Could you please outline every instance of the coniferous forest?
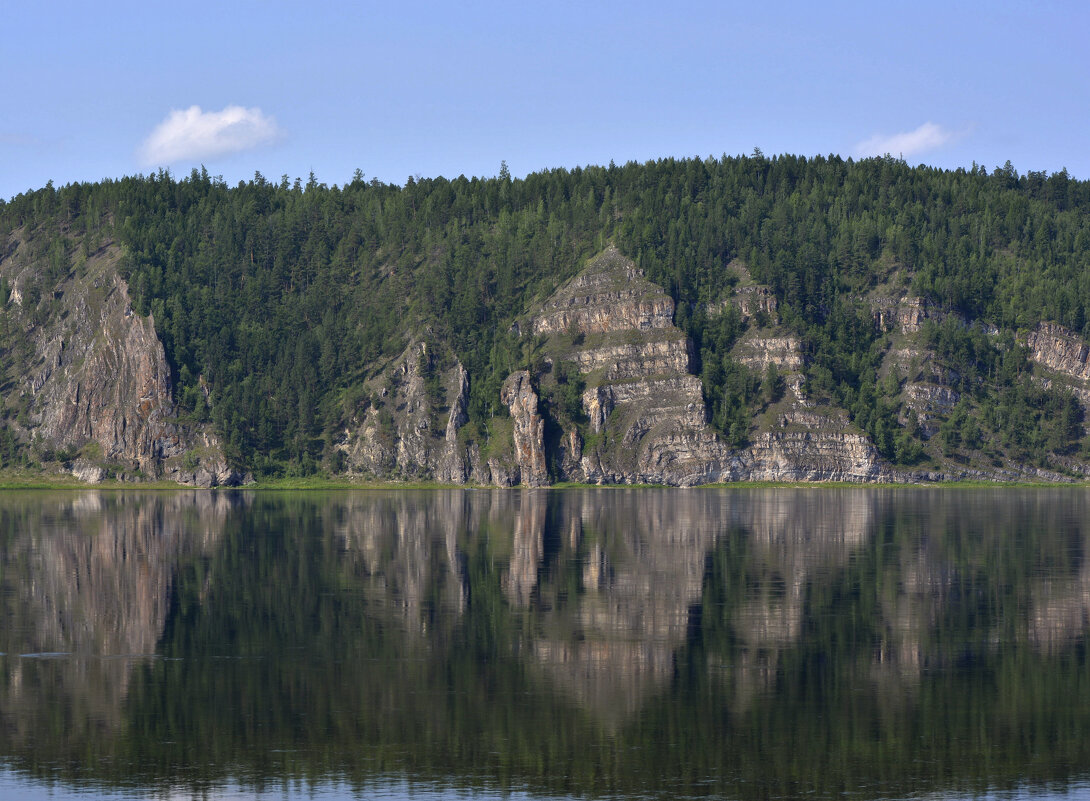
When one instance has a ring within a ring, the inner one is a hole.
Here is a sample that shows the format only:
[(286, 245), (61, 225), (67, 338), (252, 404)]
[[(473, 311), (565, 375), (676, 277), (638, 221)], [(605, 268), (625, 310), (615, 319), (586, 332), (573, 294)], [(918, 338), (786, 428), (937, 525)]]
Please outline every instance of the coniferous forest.
[[(532, 365), (534, 347), (513, 323), (611, 242), (675, 300), (675, 322), (691, 339), (711, 423), (731, 443), (744, 444), (747, 420), (778, 392), (777, 377), (741, 369), (727, 354), (747, 325), (736, 313), (711, 314), (737, 281), (736, 263), (775, 295), (782, 326), (802, 341), (807, 391), (844, 409), (890, 463), (911, 465), (927, 458), (924, 436), (904, 409), (897, 382), (880, 371), (889, 336), (863, 299), (883, 285), (899, 282), (947, 315), (923, 326), (925, 344), (948, 369), (960, 398), (935, 435), (943, 453), (992, 448), (1032, 464), (1082, 451), (1085, 434), (1080, 400), (1060, 382), (1036, 380), (1025, 350), (1025, 334), (1042, 322), (1055, 322), (1075, 335), (1090, 339), (1090, 184), (1063, 173), (1020, 173), (1012, 166), (950, 170), (912, 166), (890, 157), (854, 161), (833, 157), (765, 156), (756, 150), (752, 156), (678, 159), (546, 171), (513, 180), (504, 164), (496, 178), (409, 178), (402, 187), (356, 175), (343, 186), (260, 175), (232, 187), (201, 169), (181, 178), (165, 173), (39, 189), (0, 203), (0, 245), (18, 235), (41, 265), (38, 284), (24, 289), (38, 317), (49, 317), (53, 284), (108, 242), (122, 246), (121, 268), (138, 314), (152, 314), (169, 362), (180, 417), (212, 425), (232, 463), (260, 475), (303, 475), (336, 469), (330, 442), (359, 406), (373, 402), (364, 386), (415, 338), (427, 338), (470, 375), (469, 420), (482, 432), (505, 410), (498, 400), (501, 383), (515, 369)], [(3, 445), (5, 464), (32, 452), (9, 432)], [(17, 325), (3, 321), (5, 348), (16, 348)], [(16, 400), (5, 396), (5, 415), (17, 414)]]

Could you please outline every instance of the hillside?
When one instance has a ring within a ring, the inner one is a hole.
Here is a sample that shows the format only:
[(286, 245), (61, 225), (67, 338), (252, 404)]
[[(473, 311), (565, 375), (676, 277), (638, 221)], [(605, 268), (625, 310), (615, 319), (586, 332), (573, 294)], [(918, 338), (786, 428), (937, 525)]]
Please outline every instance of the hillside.
[(4, 467), (215, 484), (257, 477), (326, 474), (508, 485), (565, 482), (690, 484), (730, 480), (918, 481), (959, 478), (1073, 480), (1090, 470), (1084, 411), (1090, 397), (1087, 300), (1090, 296), (1090, 184), (1062, 174), (1019, 174), (1012, 168), (942, 171), (897, 161), (753, 157), (659, 161), (542, 172), (524, 178), (410, 180), (403, 188), (357, 177), (344, 186), (256, 177), (233, 188), (198, 170), (181, 180), (165, 174), (31, 191), (0, 205), (0, 415), (0, 461)]

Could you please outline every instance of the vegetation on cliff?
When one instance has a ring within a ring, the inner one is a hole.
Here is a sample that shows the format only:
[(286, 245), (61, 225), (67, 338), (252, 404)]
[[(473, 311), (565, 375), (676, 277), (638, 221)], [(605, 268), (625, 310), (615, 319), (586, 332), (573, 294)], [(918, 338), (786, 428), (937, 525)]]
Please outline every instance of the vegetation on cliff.
[[(1, 314), (5, 344), (5, 414), (16, 416), (23, 390), (11, 372), (20, 336), (61, 309), (55, 287), (108, 242), (122, 246), (120, 269), (138, 314), (151, 314), (171, 369), (179, 416), (194, 424), (211, 424), (233, 466), (271, 477), (338, 469), (337, 437), (363, 409), (378, 408), (392, 429), (398, 409), (384, 409), (390, 367), (412, 341), (432, 346), (418, 369), (437, 410), (449, 403), (438, 378), (457, 360), (468, 373), (467, 419), (483, 448), (504, 408), (499, 399), (502, 383), (516, 369), (544, 370), (539, 338), (516, 324), (610, 242), (674, 299), (676, 324), (691, 338), (711, 422), (734, 448), (746, 444), (784, 391), (777, 367), (756, 371), (741, 365), (732, 350), (746, 330), (783, 332), (797, 338), (807, 392), (815, 401), (844, 409), (890, 464), (1030, 464), (1072, 470), (1085, 436), (1077, 385), (1037, 373), (1025, 350), (1025, 332), (1048, 320), (1085, 339), (1090, 335), (1090, 183), (1061, 174), (1019, 174), (1011, 167), (947, 171), (881, 160), (754, 156), (675, 160), (544, 171), (514, 181), (504, 168), (496, 179), (409, 179), (402, 188), (357, 176), (344, 186), (256, 177), (232, 187), (200, 170), (182, 179), (163, 174), (37, 190), (0, 204), (0, 267), (17, 250), (39, 266), (34, 281), (22, 287), (21, 319)], [(922, 412), (912, 388), (936, 383), (910, 374), (919, 363), (892, 370), (889, 355), (897, 346), (945, 377), (941, 386), (958, 397), (952, 407)], [(775, 299), (777, 319), (725, 310), (740, 275), (738, 264)], [(878, 303), (909, 296), (934, 311), (916, 332), (876, 324)], [(0, 433), (0, 455), (6, 463), (25, 457), (29, 443), (11, 426)], [(577, 417), (576, 392), (551, 404)], [(0, 289), (6, 302), (13, 288), (4, 279)]]

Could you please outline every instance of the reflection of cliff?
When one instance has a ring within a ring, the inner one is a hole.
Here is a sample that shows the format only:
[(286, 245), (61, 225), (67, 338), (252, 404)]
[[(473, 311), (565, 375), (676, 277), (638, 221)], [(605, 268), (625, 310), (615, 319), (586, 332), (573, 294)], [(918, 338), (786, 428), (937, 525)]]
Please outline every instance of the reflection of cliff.
[(1031, 640), (1039, 647), (1050, 650), (1085, 635), (1090, 627), (1090, 560), (1084, 562), (1080, 573), (1071, 582), (1043, 581), (1038, 589), (1031, 613), (1029, 632)]
[(565, 493), (559, 497), (557, 515), (565, 522), (557, 542), (558, 550), (544, 567), (545, 582), (538, 590), (539, 633), (530, 645), (532, 655), (556, 684), (606, 721), (619, 722), (638, 709), (650, 694), (661, 689), (673, 674), (675, 650), (685, 642), (692, 607), (700, 602), (705, 558), (721, 528), (715, 509), (722, 496), (698, 491), (613, 491)]
[(344, 548), (348, 571), (354, 573), (353, 580), (360, 582), (370, 602), (378, 608), (403, 620), (407, 631), (426, 632), (433, 621), (448, 621), (461, 615), (467, 602), (467, 589), (459, 540), (486, 521), (500, 498), (498, 493), (468, 493), (458, 490), (420, 493), (390, 492), (346, 496), (343, 504), (339, 504), (334, 529)]
[(1090, 504), (1082, 494), (1075, 497), (1067, 496), (1062, 503), (1051, 503), (1052, 514), (1063, 516), (1052, 525), (1070, 535), (1063, 556), (1072, 569), (1068, 575), (1045, 575), (1035, 583), (1027, 630), (1032, 643), (1044, 650), (1055, 650), (1090, 633), (1090, 527), (1086, 526), (1090, 518)]
[(3, 735), (22, 741), (32, 733), (18, 730), (34, 719), (33, 709), (83, 710), (88, 725), (111, 729), (116, 726), (133, 659), (153, 654), (167, 618), (174, 575), (180, 561), (204, 551), (218, 539), (231, 496), (198, 492), (134, 495), (88, 492), (48, 496), (35, 493), (7, 498), (0, 510), (0, 616), (0, 652), (7, 653), (0, 678), (0, 717), (9, 725)]
[[(806, 624), (811, 588), (828, 583), (848, 565), (851, 556), (866, 545), (874, 529), (875, 492), (866, 490), (765, 490), (738, 492), (726, 523), (730, 528), (730, 563), (744, 565), (742, 575), (717, 577), (723, 597), (732, 599), (725, 623), (735, 645), (729, 657), (719, 652), (707, 666), (716, 673), (730, 675), (734, 688), (735, 704), (742, 709), (757, 695), (774, 687), (781, 651), (801, 644)], [(704, 608), (703, 613), (708, 619), (725, 614), (718, 608)]]
[[(885, 524), (900, 539), (890, 552), (898, 557), (883, 576), (877, 576), (880, 617), (878, 624), (880, 639), (875, 654), (875, 675), (917, 679), (929, 664), (940, 665), (961, 657), (950, 648), (995, 648), (997, 643), (1026, 638), (1036, 647), (1049, 650), (1085, 636), (1090, 626), (1090, 569), (1087, 565), (1087, 522), (1090, 518), (1090, 505), (1085, 497), (1067, 490), (1039, 490), (1002, 496), (993, 492), (895, 491), (886, 492), (897, 515)], [(1001, 569), (1018, 578), (996, 585)]]
[(535, 588), (543, 554), (546, 517), (549, 495), (542, 491), (528, 490), (520, 493), (518, 510), (515, 516), (511, 558), (505, 584), (508, 595), (513, 603), (524, 606), (528, 604)]
[[(938, 490), (641, 490), (257, 494), (8, 496), (0, 507), (0, 652), (0, 757), (33, 776), (61, 768), (113, 782), (129, 765), (172, 787), (244, 775), (259, 781), (350, 779), (363, 789), (371, 776), (445, 777), (461, 789), (503, 774), (501, 785), (591, 795), (624, 792), (795, 798), (806, 781), (837, 796), (864, 780), (880, 790), (903, 767), (905, 795), (919, 794), (921, 771), (935, 765), (940, 789), (959, 763), (975, 776), (980, 754), (1051, 754), (1056, 765), (1090, 764), (1082, 651), (1067, 645), (1087, 631), (1086, 500), (1069, 493)], [(30, 651), (66, 651), (58, 659), (19, 657)]]
[(754, 557), (745, 600), (732, 622), (745, 651), (741, 659), (756, 661), (759, 653), (789, 645), (799, 636), (804, 615), (804, 587), (814, 574), (845, 563), (852, 552), (865, 542), (871, 526), (874, 496), (863, 491), (721, 493), (698, 491), (638, 491), (566, 492), (552, 495), (554, 507), (545, 515), (545, 494), (526, 493), (514, 525), (515, 538), (508, 576), (509, 596), (537, 619), (529, 649), (550, 679), (602, 719), (616, 723), (629, 717), (673, 677), (676, 651), (687, 643), (694, 611), (701, 606), (708, 554), (722, 536), (743, 538)]
[(760, 492), (748, 495), (740, 513), (732, 517), (732, 524), (746, 533), (758, 560), (749, 579), (754, 589), (735, 621), (738, 636), (750, 649), (773, 648), (789, 645), (798, 638), (802, 626), (806, 585), (815, 575), (846, 563), (851, 553), (864, 544), (869, 533), (873, 509), (873, 494), (865, 490), (811, 492), (785, 491)]

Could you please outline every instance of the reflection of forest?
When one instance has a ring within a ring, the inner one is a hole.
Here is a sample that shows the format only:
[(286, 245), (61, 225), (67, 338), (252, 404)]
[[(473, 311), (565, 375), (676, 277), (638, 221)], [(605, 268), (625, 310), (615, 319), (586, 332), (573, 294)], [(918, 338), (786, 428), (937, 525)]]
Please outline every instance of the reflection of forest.
[[(195, 756), (213, 774), (260, 763), (267, 772), (368, 774), (370, 764), (440, 775), (501, 775), (551, 786), (550, 774), (587, 774), (580, 793), (655, 784), (657, 775), (739, 777), (767, 790), (769, 764), (782, 776), (827, 776), (830, 759), (843, 766), (835, 781), (897, 777), (910, 788), (920, 764), (946, 764), (943, 747), (970, 759), (1002, 752), (991, 777), (1016, 775), (1029, 759), (1042, 777), (1090, 765), (1090, 719), (1084, 643), (1090, 606), (1086, 497), (1075, 491), (980, 492), (903, 490), (612, 490), (604, 491), (465, 491), (286, 494), (213, 493), (10, 495), (0, 505), (0, 755), (37, 765), (43, 754), (94, 773), (88, 762), (125, 759), (159, 776), (181, 775)], [(326, 753), (318, 762), (269, 761), (269, 753)], [(616, 773), (600, 778), (602, 748)], [(923, 786), (954, 780), (935, 774)]]

